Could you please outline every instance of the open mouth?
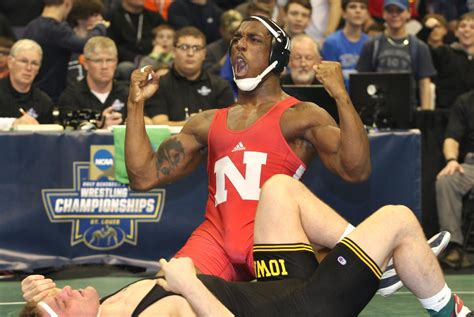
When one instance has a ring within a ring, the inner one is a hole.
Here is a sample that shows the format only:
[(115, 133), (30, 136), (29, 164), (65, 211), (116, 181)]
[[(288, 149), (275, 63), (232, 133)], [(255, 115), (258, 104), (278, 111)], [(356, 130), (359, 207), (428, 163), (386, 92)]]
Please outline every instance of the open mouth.
[(235, 58), (234, 65), (233, 64), (234, 73), (235, 77), (243, 77), (246, 73), (248, 69), (248, 67), (247, 63), (244, 58), (243, 58), (239, 56)]

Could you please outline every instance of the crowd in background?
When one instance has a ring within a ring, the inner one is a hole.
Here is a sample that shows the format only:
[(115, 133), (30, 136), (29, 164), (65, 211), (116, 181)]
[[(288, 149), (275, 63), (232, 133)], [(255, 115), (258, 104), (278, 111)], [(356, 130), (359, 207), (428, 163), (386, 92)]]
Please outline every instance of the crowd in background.
[[(0, 129), (7, 130), (21, 124), (58, 123), (80, 129), (80, 118), (93, 118), (98, 129), (124, 123), (127, 115), (128, 81), (133, 69), (150, 65), (161, 75), (160, 90), (145, 104), (145, 122), (151, 124), (183, 125), (190, 116), (205, 109), (226, 107), (235, 101), (236, 91), (228, 48), (234, 32), (242, 20), (251, 15), (263, 15), (276, 21), (293, 39), (289, 64), (282, 76), (281, 83), (287, 85), (318, 84), (312, 67), (322, 60), (340, 61), (348, 90), (350, 73), (410, 71), (412, 79), (412, 108), (427, 111), (435, 109), (455, 110), (454, 118), (450, 122), (443, 151), (448, 169), (439, 174), (450, 176), (462, 170), (463, 155), (474, 152), (474, 118), (471, 114), (474, 101), (474, 0), (468, 0), (174, 0), (2, 0), (0, 7)], [(459, 212), (453, 216), (448, 211), (441, 211), (440, 223), (456, 233), (460, 231)], [(444, 191), (443, 197), (451, 197), (445, 184), (439, 184), (439, 191)], [(462, 234), (453, 234), (455, 244), (462, 244)], [(463, 196), (472, 186), (472, 179), (463, 188)], [(443, 210), (460, 209), (451, 205), (439, 207)]]
[[(103, 119), (106, 114), (121, 113), (122, 117), (108, 122), (112, 124), (120, 124), (127, 117), (123, 108), (111, 111), (110, 106), (126, 103), (126, 84), (133, 69), (151, 64), (164, 78), (170, 70), (175, 75), (183, 76), (182, 68), (196, 63), (196, 71), (190, 77), (184, 74), (185, 86), (199, 78), (204, 81), (198, 96), (208, 97), (218, 75), (226, 79), (236, 95), (228, 49), (233, 32), (242, 20), (251, 15), (262, 15), (274, 19), (295, 40), (290, 64), (283, 76), (283, 84), (316, 84), (311, 68), (322, 59), (341, 62), (348, 89), (350, 74), (357, 71), (409, 71), (413, 73), (413, 107), (423, 109), (450, 108), (458, 96), (474, 87), (472, 16), (468, 12), (474, 9), (474, 2), (469, 0), (444, 1), (438, 0), (397, 0), (387, 7), (382, 0), (351, 1), (343, 0), (239, 0), (232, 1), (194, 0), (30, 0), (19, 3), (12, 1), (2, 1), (0, 11), (0, 78), (10, 77), (8, 55), (14, 61), (20, 58), (11, 55), (11, 47), (17, 40), (30, 39), (39, 44), (42, 50), (39, 69), (33, 64), (31, 89), (20, 91), (13, 82), (10, 86), (18, 93), (40, 90), (50, 97), (50, 112), (56, 114), (42, 117), (39, 123), (64, 122), (67, 113), (92, 108)], [(163, 96), (157, 96), (148, 107), (147, 119), (149, 123), (183, 122), (189, 116), (206, 108), (187, 100), (182, 100), (186, 105), (171, 105), (163, 101)], [(187, 52), (176, 45), (176, 32), (184, 27), (194, 27), (204, 35), (197, 51)], [(84, 49), (88, 40), (96, 36), (109, 37), (113, 42), (106, 45), (116, 47), (103, 59), (94, 57), (102, 54), (100, 50), (88, 57)], [(75, 93), (87, 93), (88, 89), (98, 103), (82, 103), (69, 97)], [(19, 117), (18, 109), (0, 109), (0, 117)], [(120, 98), (108, 98), (113, 86), (122, 87), (124, 96)], [(25, 104), (25, 112), (35, 114), (39, 111), (31, 102)], [(215, 107), (227, 106), (233, 101), (227, 98), (216, 102)], [(458, 21), (466, 12), (468, 17), (462, 24)], [(100, 127), (109, 127), (104, 121)], [(38, 121), (39, 114), (31, 118)]]

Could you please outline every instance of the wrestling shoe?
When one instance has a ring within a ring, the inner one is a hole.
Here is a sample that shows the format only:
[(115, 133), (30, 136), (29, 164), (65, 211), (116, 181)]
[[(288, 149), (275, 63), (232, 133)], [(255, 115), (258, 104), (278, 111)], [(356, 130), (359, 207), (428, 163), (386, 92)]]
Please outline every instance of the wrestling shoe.
[[(385, 271), (382, 276), (377, 294), (384, 296), (390, 296), (403, 286), (402, 282), (397, 274), (393, 265), (393, 257), (389, 262)], [(433, 237), (428, 240), (428, 244), (429, 244), (434, 254), (437, 255), (446, 248), (450, 240), (450, 233), (447, 231), (443, 231), (433, 236)]]
[(474, 312), (471, 312), (471, 311), (468, 307), (464, 306), (464, 304), (462, 300), (458, 295), (454, 294), (454, 299), (455, 305), (454, 314), (450, 316), (455, 317), (474, 317)]

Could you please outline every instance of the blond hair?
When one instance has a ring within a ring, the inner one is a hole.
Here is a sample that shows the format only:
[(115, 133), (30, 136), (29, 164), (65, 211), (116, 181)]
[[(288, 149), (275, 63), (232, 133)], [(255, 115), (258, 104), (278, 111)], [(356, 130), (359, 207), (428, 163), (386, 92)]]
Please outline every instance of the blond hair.
[(40, 55), (40, 59), (42, 59), (43, 53), (41, 46), (36, 42), (32, 40), (28, 39), (23, 39), (16, 41), (13, 45), (10, 51), (10, 56), (15, 57), (22, 51), (27, 50), (31, 50), (35, 51)]
[(117, 56), (118, 54), (117, 48), (113, 40), (107, 37), (101, 36), (97, 36), (90, 38), (86, 43), (84, 47), (84, 55), (87, 59), (92, 57), (91, 55), (100, 51), (105, 50), (114, 55)]

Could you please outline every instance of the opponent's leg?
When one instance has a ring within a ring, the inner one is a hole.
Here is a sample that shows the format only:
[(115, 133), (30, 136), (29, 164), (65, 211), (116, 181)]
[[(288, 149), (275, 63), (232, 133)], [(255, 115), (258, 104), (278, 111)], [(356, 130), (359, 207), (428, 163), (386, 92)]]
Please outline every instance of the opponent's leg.
[[(426, 241), (421, 227), (417, 219), (411, 210), (404, 206), (391, 206), (381, 208), (362, 223), (352, 232), (347, 237), (353, 241), (381, 268), (385, 268), (389, 258), (393, 255), (393, 263), (402, 281), (419, 299), (423, 306), (427, 309), (431, 316), (451, 316), (454, 312), (455, 300), (445, 282), (443, 274), (437, 260)], [(465, 307), (458, 310), (463, 314), (453, 316), (467, 316), (469, 310)]]
[(318, 246), (332, 248), (334, 247), (349, 226), (348, 222), (338, 214), (330, 207), (318, 198), (300, 182), (290, 177), (283, 175), (275, 175), (265, 183), (261, 191), (259, 203), (255, 219), (254, 244), (277, 243), (312, 243)]
[[(280, 242), (291, 243), (306, 243), (310, 242), (318, 246), (332, 249), (336, 243), (352, 231), (353, 227), (335, 211), (316, 196), (300, 182), (288, 176), (282, 175), (275, 175), (265, 183), (262, 190), (255, 220), (255, 232), (254, 239), (255, 243), (276, 243)], [(395, 271), (391, 268), (392, 273), (382, 276), (381, 288), (384, 295), (390, 295), (403, 286)], [(432, 241), (433, 252), (438, 254), (445, 246), (450, 237), (443, 234), (442, 239)], [(390, 226), (386, 221), (385, 225)]]

